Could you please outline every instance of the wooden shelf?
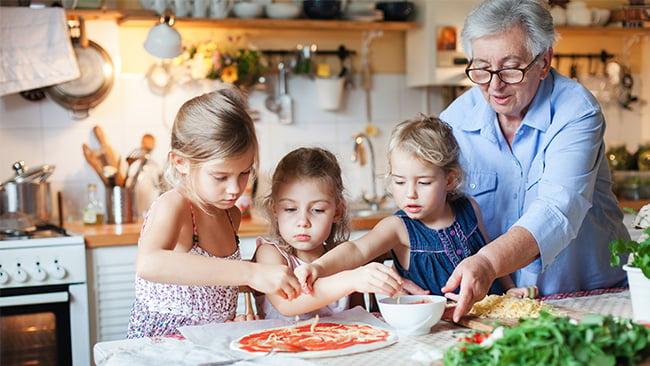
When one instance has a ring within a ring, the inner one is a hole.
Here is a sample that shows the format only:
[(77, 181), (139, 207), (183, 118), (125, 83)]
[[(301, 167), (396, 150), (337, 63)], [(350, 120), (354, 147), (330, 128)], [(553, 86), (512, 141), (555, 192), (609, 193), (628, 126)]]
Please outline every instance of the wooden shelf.
[[(369, 30), (398, 31), (405, 31), (419, 28), (419, 24), (414, 22), (386, 22), (382, 21), (368, 22), (337, 20), (289, 19), (290, 20), (262, 18), (251, 19), (231, 18), (220, 19), (204, 18), (175, 18), (176, 24), (180, 27), (202, 27), (268, 29), (294, 29), (360, 31)], [(120, 26), (150, 26), (158, 21), (159, 17), (154, 11), (148, 10), (81, 10), (76, 9), (66, 11), (69, 18), (82, 17), (88, 20), (116, 20)]]
[(556, 29), (559, 34), (563, 36), (573, 36), (584, 35), (595, 36), (593, 35), (602, 36), (622, 36), (645, 35), (650, 35), (650, 28), (621, 27), (616, 27), (612, 26), (606, 27), (594, 27), (588, 26), (582, 27), (574, 26), (572, 27), (566, 26), (564, 27), (557, 27)]

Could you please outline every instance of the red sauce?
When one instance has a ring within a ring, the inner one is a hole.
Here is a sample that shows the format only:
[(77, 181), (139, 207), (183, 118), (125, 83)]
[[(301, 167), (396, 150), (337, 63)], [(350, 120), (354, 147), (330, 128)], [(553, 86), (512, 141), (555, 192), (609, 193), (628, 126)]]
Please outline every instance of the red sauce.
[(274, 329), (251, 334), (242, 338), (238, 342), (241, 350), (252, 352), (267, 352), (274, 348), (276, 352), (289, 352), (322, 351), (340, 349), (355, 345), (372, 343), (386, 340), (389, 332), (374, 328), (368, 325), (350, 325), (330, 323), (318, 323), (313, 332), (310, 325)]

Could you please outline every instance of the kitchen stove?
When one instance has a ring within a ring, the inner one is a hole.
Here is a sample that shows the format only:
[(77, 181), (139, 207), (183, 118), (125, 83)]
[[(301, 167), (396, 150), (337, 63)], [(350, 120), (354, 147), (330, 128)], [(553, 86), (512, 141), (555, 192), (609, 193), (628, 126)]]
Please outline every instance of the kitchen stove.
[(0, 362), (3, 366), (33, 364), (46, 365), (90, 365), (89, 323), (88, 308), (88, 293), (86, 281), (86, 260), (84, 239), (82, 235), (70, 232), (60, 227), (46, 224), (27, 231), (15, 231), (7, 230), (0, 232), (0, 329), (3, 341), (0, 345)]

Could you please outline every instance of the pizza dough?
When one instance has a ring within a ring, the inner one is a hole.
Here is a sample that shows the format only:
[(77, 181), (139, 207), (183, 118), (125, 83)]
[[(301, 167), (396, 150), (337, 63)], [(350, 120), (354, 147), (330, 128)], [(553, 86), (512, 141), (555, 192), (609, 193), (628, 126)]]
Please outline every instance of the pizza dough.
[(275, 355), (306, 358), (337, 356), (374, 350), (388, 346), (397, 341), (397, 336), (390, 331), (362, 323), (327, 323), (310, 324), (277, 328), (253, 332), (230, 343), (230, 348), (251, 354), (264, 354), (273, 349)]

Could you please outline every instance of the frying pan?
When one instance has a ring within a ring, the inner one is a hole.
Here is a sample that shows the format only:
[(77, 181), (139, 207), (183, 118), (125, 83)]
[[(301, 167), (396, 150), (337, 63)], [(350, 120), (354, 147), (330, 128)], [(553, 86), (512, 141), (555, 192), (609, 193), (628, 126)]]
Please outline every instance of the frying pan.
[(94, 107), (105, 99), (112, 87), (114, 76), (114, 65), (108, 53), (95, 42), (86, 39), (83, 27), (83, 20), (80, 20), (80, 36), (71, 38), (78, 62), (81, 76), (77, 79), (45, 88), (46, 94), (58, 104), (72, 111), (73, 118), (80, 120), (89, 117), (89, 109)]

